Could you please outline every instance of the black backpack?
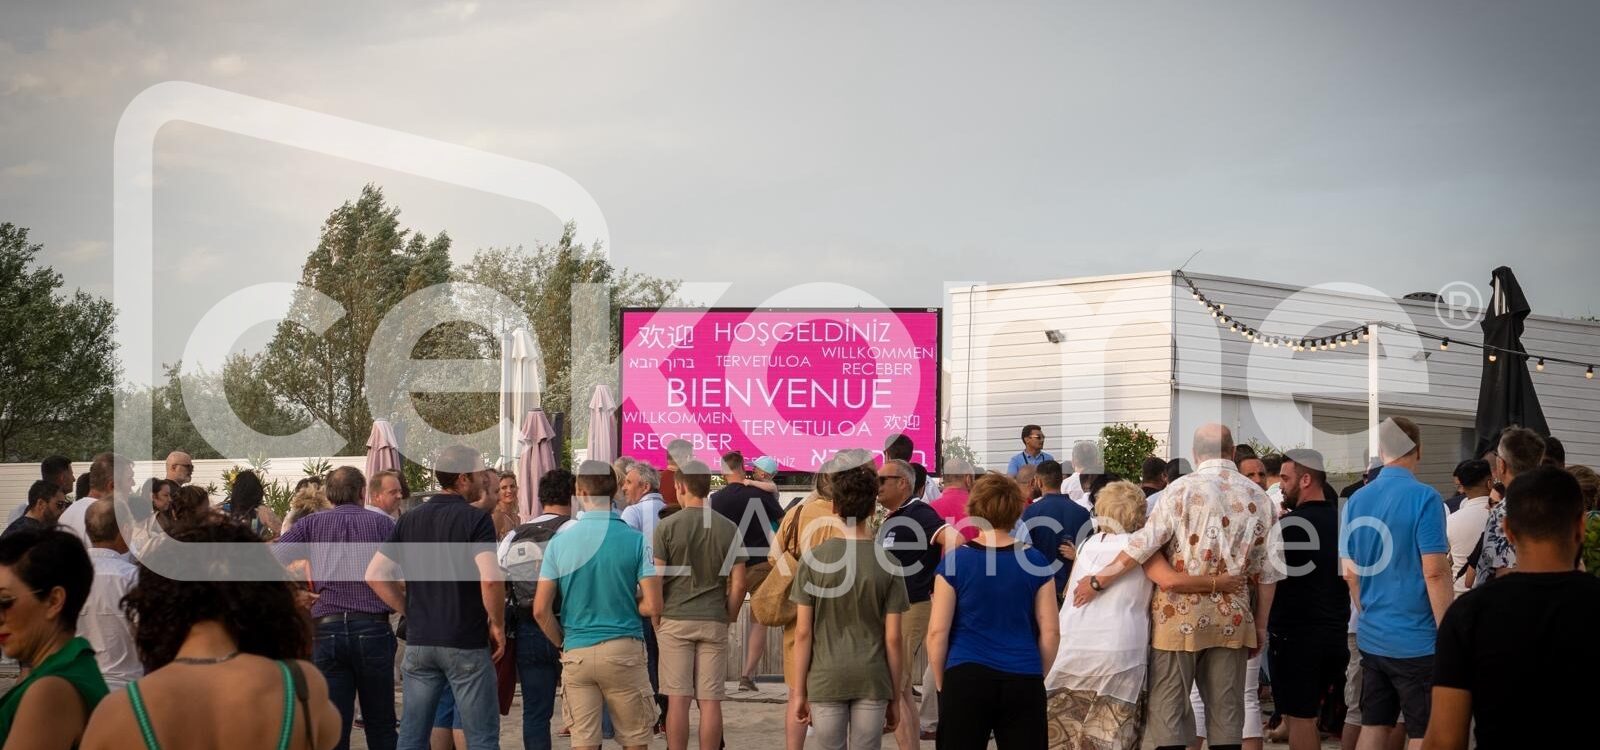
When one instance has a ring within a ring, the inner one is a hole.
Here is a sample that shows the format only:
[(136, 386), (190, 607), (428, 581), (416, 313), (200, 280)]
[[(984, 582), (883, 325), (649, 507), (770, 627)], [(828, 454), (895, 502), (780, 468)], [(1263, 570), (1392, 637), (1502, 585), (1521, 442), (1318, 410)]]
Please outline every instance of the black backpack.
[(545, 550), (550, 540), (566, 524), (572, 521), (569, 516), (554, 516), (520, 525), (512, 533), (511, 542), (498, 561), (507, 578), (507, 597), (509, 606), (519, 615), (530, 615)]

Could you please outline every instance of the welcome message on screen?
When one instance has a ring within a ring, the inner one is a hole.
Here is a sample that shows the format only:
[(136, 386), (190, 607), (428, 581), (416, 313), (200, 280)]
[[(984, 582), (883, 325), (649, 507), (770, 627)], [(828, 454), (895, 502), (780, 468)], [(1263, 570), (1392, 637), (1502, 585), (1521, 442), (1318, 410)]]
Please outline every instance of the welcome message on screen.
[(936, 470), (939, 312), (922, 310), (731, 311), (713, 310), (629, 310), (622, 312), (621, 423), (620, 436), (622, 453), (665, 466), (667, 444), (678, 438), (690, 442), (698, 458), (712, 465), (719, 456), (737, 449), (750, 461), (760, 456), (774, 457), (785, 471), (814, 472), (837, 451), (855, 447), (880, 452), (888, 435), (901, 432), (915, 441), (914, 461)]

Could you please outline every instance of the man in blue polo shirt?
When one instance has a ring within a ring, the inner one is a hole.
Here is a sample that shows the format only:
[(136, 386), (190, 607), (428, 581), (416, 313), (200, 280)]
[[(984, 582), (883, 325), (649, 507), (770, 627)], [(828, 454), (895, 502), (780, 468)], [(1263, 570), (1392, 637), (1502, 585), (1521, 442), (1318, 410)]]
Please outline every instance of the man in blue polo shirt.
[(1092, 520), (1089, 511), (1060, 492), (1064, 471), (1061, 463), (1049, 459), (1036, 467), (1035, 484), (1044, 493), (1039, 499), (1025, 508), (1020, 521), (1026, 527), (1029, 544), (1044, 555), (1051, 564), (1060, 566), (1055, 572), (1056, 591), (1059, 605), (1072, 568), (1072, 560), (1062, 556), (1060, 548), (1064, 545), (1076, 545), (1081, 529)]
[[(534, 604), (534, 617), (552, 644), (563, 651), (563, 680), (572, 717), (572, 748), (600, 748), (602, 739), (601, 716), (603, 707), (610, 707), (616, 738), (628, 750), (644, 750), (653, 734), (657, 711), (649, 678), (641, 617), (654, 617), (662, 612), (661, 588), (642, 533), (628, 526), (610, 504), (617, 485), (609, 463), (585, 460), (579, 469), (575, 490), (582, 508), (577, 520), (552, 539), (546, 548)], [(553, 609), (558, 596), (562, 606), (558, 616)]]
[(1035, 424), (1023, 426), (1021, 433), (1021, 437), (1024, 447), (1022, 451), (1012, 457), (1008, 463), (1007, 472), (1008, 476), (1015, 478), (1023, 465), (1037, 465), (1045, 461), (1054, 460), (1051, 455), (1043, 451), (1045, 436), (1041, 427)]
[(1340, 556), (1353, 601), (1360, 603), (1357, 636), (1362, 668), (1360, 748), (1380, 748), (1388, 732), (1402, 715), (1413, 748), (1419, 747), (1429, 722), (1436, 629), (1453, 598), (1444, 506), (1440, 494), (1414, 477), (1421, 453), (1420, 428), (1408, 418), (1394, 417), (1380, 425), (1379, 448), (1385, 464), (1377, 478), (1356, 492), (1346, 505), (1342, 526)]

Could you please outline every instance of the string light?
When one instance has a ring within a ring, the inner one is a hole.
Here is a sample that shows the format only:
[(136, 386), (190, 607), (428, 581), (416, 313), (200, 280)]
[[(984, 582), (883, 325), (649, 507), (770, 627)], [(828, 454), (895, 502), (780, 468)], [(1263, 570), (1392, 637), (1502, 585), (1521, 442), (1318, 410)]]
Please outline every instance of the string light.
[[(1381, 326), (1427, 339), (1437, 340), (1440, 351), (1450, 351), (1453, 339), (1391, 322), (1374, 322), (1316, 338), (1292, 338), (1273, 335), (1254, 328), (1225, 313), (1226, 304), (1210, 300), (1200, 288), (1180, 270), (1175, 274), (1184, 280), (1197, 302), (1208, 310), (1219, 325), (1226, 325), (1231, 332), (1238, 334), (1249, 343), (1257, 343), (1266, 348), (1285, 347), (1297, 352), (1316, 352), (1356, 346), (1374, 341), (1373, 327)], [(1544, 372), (1548, 363), (1559, 363), (1584, 368), (1585, 379), (1594, 380), (1594, 365), (1557, 357), (1469, 342), (1464, 342), (1465, 347), (1484, 350), (1488, 363), (1498, 363), (1499, 353), (1509, 353), (1519, 357), (1535, 359), (1537, 372)]]

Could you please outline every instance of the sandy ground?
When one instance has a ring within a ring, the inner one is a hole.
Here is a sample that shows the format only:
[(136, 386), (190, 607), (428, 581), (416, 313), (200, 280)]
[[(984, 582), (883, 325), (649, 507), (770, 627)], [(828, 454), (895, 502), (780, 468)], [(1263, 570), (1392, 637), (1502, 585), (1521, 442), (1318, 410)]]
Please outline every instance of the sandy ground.
[[(729, 699), (724, 705), (725, 744), (728, 750), (784, 750), (783, 719), (787, 694), (783, 684), (775, 682), (761, 682), (759, 692), (738, 691), (736, 683), (728, 683)], [(517, 750), (522, 747), (521, 728), (521, 695), (515, 700), (508, 716), (502, 717), (500, 743), (502, 750)], [(359, 728), (352, 731), (351, 747), (356, 750), (366, 750), (365, 736)], [(0, 692), (10, 688), (16, 675), (0, 673)], [(552, 741), (555, 750), (571, 750), (570, 742), (565, 738), (557, 737)], [(697, 725), (697, 713), (691, 712), (691, 748), (697, 747), (694, 732)], [(658, 736), (650, 744), (650, 749), (666, 748), (665, 738)], [(885, 736), (882, 750), (895, 750), (896, 744), (892, 738)], [(1335, 740), (1323, 743), (1325, 750), (1335, 750), (1339, 746)], [(920, 742), (920, 750), (933, 750), (934, 742)], [(613, 741), (605, 741), (605, 749), (621, 747)], [(1268, 744), (1267, 748), (1288, 748), (1283, 744)], [(559, 725), (559, 705), (556, 718)], [(1154, 747), (1146, 743), (1146, 748)]]
[[(728, 750), (784, 750), (783, 721), (787, 693), (782, 683), (757, 683), (761, 690), (756, 693), (738, 691), (736, 683), (728, 683), (729, 700), (724, 703), (724, 721), (725, 743)], [(517, 750), (521, 749), (521, 696), (515, 700), (509, 715), (501, 719), (501, 750)], [(366, 749), (364, 738), (358, 730), (352, 733), (352, 748)], [(558, 750), (570, 750), (571, 746), (566, 738), (556, 737), (552, 746)], [(698, 748), (694, 733), (698, 714), (691, 712), (691, 748)], [(650, 743), (649, 748), (666, 748), (665, 738), (658, 736)], [(893, 750), (897, 747), (892, 737), (885, 736), (882, 750)], [(920, 750), (932, 750), (935, 743), (931, 741), (920, 742)], [(1329, 750), (1338, 748), (1337, 741), (1328, 741), (1322, 746)], [(603, 746), (607, 749), (621, 747), (615, 741), (606, 741)], [(1286, 744), (1267, 744), (1268, 748), (1287, 748)], [(559, 725), (559, 705), (556, 718)], [(1146, 742), (1146, 748), (1154, 747)]]

